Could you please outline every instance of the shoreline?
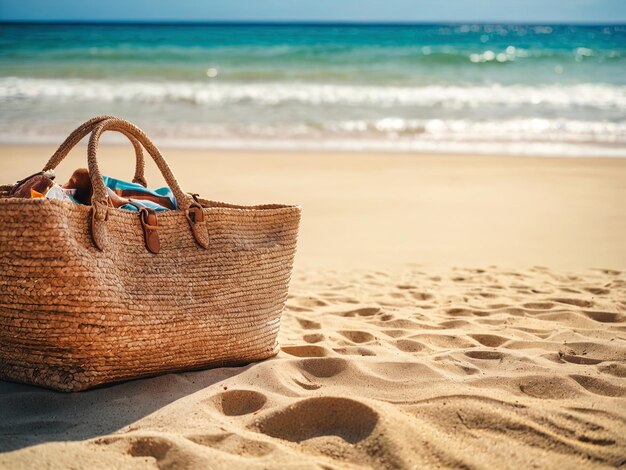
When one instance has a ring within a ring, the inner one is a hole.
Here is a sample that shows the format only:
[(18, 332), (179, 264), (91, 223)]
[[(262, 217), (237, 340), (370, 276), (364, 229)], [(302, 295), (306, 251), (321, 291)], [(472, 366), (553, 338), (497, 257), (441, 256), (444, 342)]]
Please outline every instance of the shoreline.
[[(168, 150), (197, 152), (252, 153), (311, 154), (315, 153), (336, 154), (371, 154), (396, 156), (407, 155), (414, 157), (431, 156), (460, 157), (476, 157), (560, 159), (626, 159), (626, 151), (621, 144), (611, 144), (601, 145), (585, 142), (560, 144), (573, 148), (590, 145), (587, 153), (541, 152), (530, 151), (525, 153), (513, 151), (509, 152), (497, 147), (490, 151), (476, 150), (422, 149), (424, 150), (379, 147), (365, 148), (358, 147), (352, 148), (337, 146), (317, 147), (308, 140), (300, 142), (291, 140), (287, 145), (265, 146), (261, 144), (241, 145), (232, 139), (225, 145), (206, 144), (205, 141), (192, 139), (178, 142), (166, 139), (158, 139), (162, 144), (155, 143), (160, 150)], [(53, 147), (60, 144), (66, 137), (60, 135), (58, 139), (47, 138), (40, 141), (0, 141), (0, 148), (27, 147)], [(112, 140), (108, 139), (104, 145), (114, 147), (125, 147), (127, 144), (123, 138), (115, 135)], [(593, 153), (592, 149), (602, 149), (608, 152)], [(532, 143), (520, 142), (513, 145), (523, 146)], [(476, 145), (486, 144), (492, 146), (492, 142), (481, 142)], [(82, 146), (86, 148), (86, 144), (79, 144), (78, 149)], [(468, 142), (464, 145), (472, 145)]]

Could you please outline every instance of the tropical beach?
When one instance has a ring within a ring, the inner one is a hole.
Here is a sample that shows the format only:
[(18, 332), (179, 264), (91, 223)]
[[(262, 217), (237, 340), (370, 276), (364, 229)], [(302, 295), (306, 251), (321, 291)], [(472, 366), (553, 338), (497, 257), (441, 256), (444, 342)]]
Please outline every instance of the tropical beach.
[[(451, 23), (418, 25), (10, 25), (0, 28), (0, 167), (4, 184), (11, 184), (41, 170), (69, 132), (92, 115), (115, 114), (130, 120), (145, 130), (162, 152), (182, 189), (208, 199), (243, 205), (294, 203), (302, 209), (296, 256), (278, 336), (279, 352), (274, 358), (241, 366), (176, 372), (69, 393), (0, 380), (0, 468), (407, 468), (608, 468), (626, 465), (626, 210), (625, 29), (619, 25), (496, 25)], [(131, 181), (136, 159), (126, 137), (109, 132), (103, 137), (97, 157), (103, 174)], [(74, 170), (88, 166), (84, 141), (57, 167), (56, 181), (67, 182)], [(147, 154), (145, 176), (150, 189), (164, 186), (164, 179)], [(10, 288), (0, 285), (0, 313), (11, 310), (3, 303)]]

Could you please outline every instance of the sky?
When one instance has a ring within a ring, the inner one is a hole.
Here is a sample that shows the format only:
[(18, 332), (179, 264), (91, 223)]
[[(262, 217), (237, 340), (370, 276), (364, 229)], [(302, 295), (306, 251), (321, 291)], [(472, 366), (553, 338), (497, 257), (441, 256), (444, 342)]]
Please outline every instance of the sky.
[(481, 22), (596, 23), (626, 23), (626, 0), (105, 0), (0, 0), (0, 21), (28, 20), (45, 21), (69, 20), (74, 21), (259, 21), (398, 22)]

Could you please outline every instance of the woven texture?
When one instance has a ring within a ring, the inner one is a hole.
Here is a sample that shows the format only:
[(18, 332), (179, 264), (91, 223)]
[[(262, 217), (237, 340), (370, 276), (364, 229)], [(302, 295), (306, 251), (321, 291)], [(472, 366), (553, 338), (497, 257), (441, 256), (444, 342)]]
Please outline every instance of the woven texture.
[[(92, 207), (45, 199), (19, 199), (9, 197), (11, 186), (0, 186), (0, 379), (34, 384), (65, 391), (79, 391), (101, 384), (167, 372), (246, 363), (271, 357), (278, 351), (277, 335), (286, 298), (296, 245), (300, 208), (286, 205), (238, 206), (192, 197), (182, 192), (159, 151), (135, 126), (117, 118), (103, 117), (92, 128), (88, 162), (94, 188)], [(98, 138), (105, 130), (115, 130), (142, 144), (155, 160), (178, 200), (180, 210), (158, 213), (158, 227), (161, 249), (157, 255), (146, 250), (144, 233), (137, 213), (102, 206), (103, 188), (96, 157)], [(68, 153), (62, 145), (57, 154)]]
[[(43, 168), (44, 171), (50, 170), (54, 170), (70, 151), (74, 147), (99, 124), (105, 120), (112, 119), (116, 120), (115, 116), (98, 116), (86, 122), (73, 131), (65, 140)], [(136, 139), (127, 131), (122, 129), (118, 131), (127, 136), (134, 147), (136, 158), (135, 174), (132, 181), (147, 187), (147, 182), (144, 175), (145, 167), (143, 152), (143, 148), (140, 142)]]

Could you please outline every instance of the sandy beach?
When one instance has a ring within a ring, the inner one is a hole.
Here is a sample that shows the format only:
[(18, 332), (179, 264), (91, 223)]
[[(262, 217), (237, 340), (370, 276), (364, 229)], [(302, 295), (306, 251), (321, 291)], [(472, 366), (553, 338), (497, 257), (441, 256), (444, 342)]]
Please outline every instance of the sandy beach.
[[(5, 468), (487, 468), (587, 468), (618, 467), (626, 464), (626, 159), (550, 158), (354, 153), (284, 153), (163, 149), (183, 189), (213, 199), (245, 204), (280, 202), (300, 204), (303, 210), (298, 254), (280, 334), (281, 352), (273, 359), (243, 367), (174, 374), (123, 383), (74, 395), (0, 381), (0, 467)], [(55, 148), (47, 146), (2, 146), (0, 152), (3, 185), (40, 170)], [(130, 180), (134, 164), (130, 148), (111, 145), (100, 151), (102, 173)], [(75, 168), (86, 166), (85, 147), (80, 147), (59, 167), (59, 180), (64, 181)], [(162, 183), (150, 162), (146, 172), (151, 188)]]
[[(303, 210), (296, 267), (384, 269), (404, 267), (408, 264), (431, 266), (546, 266), (559, 269), (622, 268), (626, 266), (626, 208), (619, 202), (626, 200), (626, 159), (422, 155), (408, 154), (250, 152), (164, 149), (164, 154), (184, 191), (200, 193), (205, 198), (240, 204), (254, 204), (276, 202), (299, 204)], [(56, 148), (51, 146), (0, 146), (0, 163), (4, 185), (40, 170)], [(131, 180), (134, 168), (132, 146), (103, 146), (99, 154), (103, 173)], [(65, 182), (75, 168), (86, 167), (86, 147), (79, 147), (58, 167), (58, 179)], [(151, 187), (162, 186), (164, 182), (154, 164), (147, 160), (146, 175)], [(103, 142), (112, 142), (112, 136), (104, 136)]]

